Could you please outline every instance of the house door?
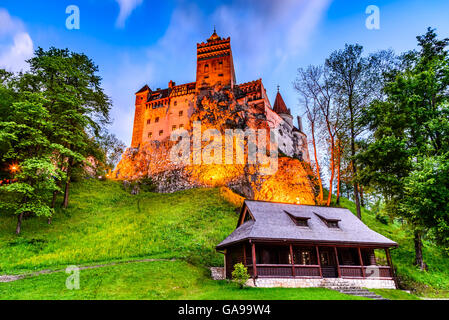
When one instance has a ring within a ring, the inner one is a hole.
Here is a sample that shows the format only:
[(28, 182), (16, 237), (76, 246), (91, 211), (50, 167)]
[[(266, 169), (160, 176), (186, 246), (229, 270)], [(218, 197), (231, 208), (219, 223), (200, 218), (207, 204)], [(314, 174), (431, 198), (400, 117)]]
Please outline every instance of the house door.
[(337, 278), (338, 276), (336, 260), (334, 250), (329, 248), (320, 248), (320, 259), (322, 271), (322, 274), (324, 278)]

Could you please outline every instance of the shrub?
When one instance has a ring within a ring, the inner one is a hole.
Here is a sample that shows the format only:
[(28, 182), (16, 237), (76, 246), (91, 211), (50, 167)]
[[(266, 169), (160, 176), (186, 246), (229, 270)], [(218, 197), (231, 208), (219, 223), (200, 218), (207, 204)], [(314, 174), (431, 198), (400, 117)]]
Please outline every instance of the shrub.
[(250, 277), (249, 272), (248, 274), (247, 268), (241, 263), (237, 263), (239, 264), (234, 265), (234, 270), (232, 273), (232, 277), (233, 281), (237, 283), (239, 285), (241, 289), (243, 288)]

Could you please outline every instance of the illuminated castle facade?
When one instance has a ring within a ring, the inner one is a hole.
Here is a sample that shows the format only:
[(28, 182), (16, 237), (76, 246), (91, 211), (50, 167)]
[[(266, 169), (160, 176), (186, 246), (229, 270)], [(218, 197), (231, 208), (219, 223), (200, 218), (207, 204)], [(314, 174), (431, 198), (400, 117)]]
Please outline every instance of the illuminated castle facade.
[(197, 69), (195, 82), (179, 85), (170, 80), (166, 89), (152, 90), (147, 84), (136, 93), (133, 133), (131, 147), (137, 149), (151, 141), (162, 141), (170, 139), (171, 132), (175, 130), (188, 127), (191, 116), (195, 109), (197, 99), (201, 91), (218, 86), (227, 87), (238, 90), (244, 94), (239, 96), (237, 103), (246, 104), (258, 110), (264, 110), (269, 127), (275, 130), (278, 138), (279, 148), (285, 155), (302, 159), (306, 162), (310, 162), (307, 140), (307, 136), (303, 132), (300, 118), (298, 117), (298, 128), (293, 123), (293, 118), (290, 111), (286, 106), (279, 90), (273, 106), (271, 105), (261, 79), (242, 84), (237, 84), (231, 47), (230, 38), (223, 39), (214, 32), (211, 37), (204, 43), (197, 44)]

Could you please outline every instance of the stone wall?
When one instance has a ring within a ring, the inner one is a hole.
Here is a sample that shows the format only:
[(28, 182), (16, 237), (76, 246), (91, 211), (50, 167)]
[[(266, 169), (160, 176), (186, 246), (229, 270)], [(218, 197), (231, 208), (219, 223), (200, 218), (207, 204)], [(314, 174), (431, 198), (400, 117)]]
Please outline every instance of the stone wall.
[(253, 279), (248, 280), (247, 285), (253, 287), (270, 288), (274, 287), (295, 288), (302, 288), (321, 287), (333, 289), (344, 287), (356, 287), (372, 289), (396, 289), (395, 282), (392, 280), (368, 279), (344, 279), (340, 278), (334, 279), (322, 279), (278, 278), (259, 278), (254, 281)]

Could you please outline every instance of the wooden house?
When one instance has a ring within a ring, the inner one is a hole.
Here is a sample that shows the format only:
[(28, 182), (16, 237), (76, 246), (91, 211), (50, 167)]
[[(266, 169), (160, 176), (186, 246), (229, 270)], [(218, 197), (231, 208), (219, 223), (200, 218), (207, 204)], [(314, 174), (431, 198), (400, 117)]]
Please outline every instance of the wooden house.
[[(390, 249), (399, 246), (395, 242), (373, 231), (347, 209), (298, 205), (244, 200), (236, 230), (216, 247), (218, 251), (224, 253), (226, 278), (230, 279), (234, 264), (242, 263), (247, 267), (255, 285), (278, 286), (324, 286), (328, 283), (347, 284), (375, 288), (395, 288), (395, 284)], [(375, 252), (380, 250), (382, 259), (382, 265), (376, 258)], [(322, 281), (333, 279), (335, 281)]]

